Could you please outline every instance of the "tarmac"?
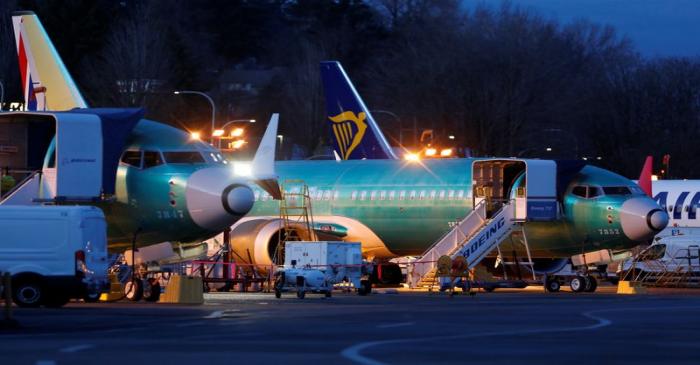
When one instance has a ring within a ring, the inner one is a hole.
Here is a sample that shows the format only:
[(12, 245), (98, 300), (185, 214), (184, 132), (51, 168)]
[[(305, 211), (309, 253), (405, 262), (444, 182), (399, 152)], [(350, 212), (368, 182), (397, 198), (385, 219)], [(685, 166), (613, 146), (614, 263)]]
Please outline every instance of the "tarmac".
[(105, 303), (72, 303), (61, 309), (14, 309), (21, 328), (16, 330), (0, 330), (0, 364), (52, 365), (57, 364), (200, 364), (233, 363), (334, 364), (591, 364), (697, 364), (700, 347), (697, 336), (700, 329), (700, 290), (676, 290), (636, 295), (616, 295), (613, 287), (603, 287), (600, 292), (577, 294), (566, 292), (544, 294), (541, 287), (527, 290), (504, 290), (472, 296), (386, 290), (364, 297), (349, 293), (335, 293), (331, 299), (312, 294), (300, 301), (292, 292), (279, 299), (268, 293), (214, 293), (205, 295), (205, 304), (200, 306), (127, 302)]

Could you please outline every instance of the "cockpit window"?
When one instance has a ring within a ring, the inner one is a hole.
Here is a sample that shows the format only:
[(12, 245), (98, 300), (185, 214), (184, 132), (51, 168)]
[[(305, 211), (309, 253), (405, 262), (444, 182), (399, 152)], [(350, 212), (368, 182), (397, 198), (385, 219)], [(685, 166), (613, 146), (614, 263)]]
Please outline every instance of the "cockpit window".
[(585, 198), (586, 196), (586, 187), (584, 186), (577, 186), (572, 189), (572, 194), (573, 194), (577, 196)]
[(610, 186), (606, 187), (603, 187), (603, 190), (606, 195), (631, 195), (631, 192), (629, 187), (625, 186)]
[(200, 152), (196, 151), (179, 151), (177, 152), (163, 152), (165, 162), (175, 164), (194, 164), (205, 163), (204, 159)]
[(572, 190), (572, 194), (584, 198), (594, 198), (603, 195), (601, 188), (596, 186), (575, 186)]
[(587, 194), (587, 198), (594, 198), (603, 195), (603, 194), (600, 187), (594, 186), (589, 186), (588, 189)]
[(141, 151), (125, 151), (122, 156), (121, 160), (120, 161), (125, 164), (133, 167), (140, 168), (141, 166)]
[(143, 160), (143, 164), (144, 168), (148, 168), (153, 167), (160, 165), (164, 164), (163, 163), (160, 153), (156, 151), (145, 151), (144, 153)]

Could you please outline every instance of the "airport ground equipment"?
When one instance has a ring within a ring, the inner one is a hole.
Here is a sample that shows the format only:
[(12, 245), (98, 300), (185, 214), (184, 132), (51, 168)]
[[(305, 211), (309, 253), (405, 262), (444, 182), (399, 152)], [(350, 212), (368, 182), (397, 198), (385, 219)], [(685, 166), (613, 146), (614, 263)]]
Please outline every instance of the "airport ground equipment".
[(314, 224), (312, 207), (310, 194), (308, 186), (302, 180), (290, 179), (286, 179), (281, 188), (281, 193), (282, 197), (279, 207), (280, 220), (282, 227), (278, 231), (278, 242), (273, 263), (285, 263), (285, 243), (289, 241), (314, 241), (318, 240), (314, 228)]
[(369, 282), (367, 265), (363, 265), (360, 242), (328, 241), (297, 241), (295, 242), (286, 242), (285, 251), (285, 265), (275, 273), (275, 295), (279, 298), (284, 291), (296, 291), (298, 298), (304, 298), (306, 292), (322, 293), (330, 297), (334, 286), (350, 283), (357, 291), (359, 295), (368, 295), (371, 291), (371, 286)]
[(89, 293), (100, 292), (107, 289), (107, 270), (108, 266), (105, 216), (99, 208), (88, 206), (0, 206), (0, 230), (2, 237), (0, 244), (0, 271), (12, 273), (12, 294), (14, 302), (19, 306), (34, 307), (41, 305), (59, 307), (65, 304), (72, 298), (82, 298)]
[(628, 281), (632, 285), (636, 285), (648, 287), (700, 287), (700, 238), (696, 236), (681, 236), (669, 236), (658, 239), (650, 246), (631, 258), (622, 262), (619, 268), (619, 276), (621, 281)]
[[(466, 259), (469, 269), (473, 269), (488, 255), (499, 247), (505, 240), (510, 238), (513, 231), (520, 230), (525, 238), (522, 224), (529, 220), (536, 221), (554, 221), (559, 219), (559, 205), (557, 199), (557, 165), (551, 161), (514, 160), (475, 160), (472, 165), (472, 195), (473, 209), (449, 231), (422, 254), (420, 259), (413, 263), (408, 279), (409, 287), (418, 287), (426, 284), (424, 279), (435, 274), (437, 259), (445, 254), (453, 259), (461, 255)], [(526, 263), (534, 274), (534, 270), (527, 239), (523, 240), (528, 259)], [(522, 265), (517, 258), (511, 262)]]

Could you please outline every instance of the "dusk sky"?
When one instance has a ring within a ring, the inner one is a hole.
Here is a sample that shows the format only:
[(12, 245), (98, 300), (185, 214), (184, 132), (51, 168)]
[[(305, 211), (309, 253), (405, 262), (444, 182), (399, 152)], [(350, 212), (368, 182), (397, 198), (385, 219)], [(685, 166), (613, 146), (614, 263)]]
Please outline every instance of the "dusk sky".
[[(639, 51), (645, 56), (700, 56), (700, 1), (696, 0), (512, 0), (512, 4), (532, 8), (544, 16), (556, 18), (565, 23), (579, 19), (587, 19), (595, 23), (608, 24), (614, 26), (620, 34), (624, 34), (632, 40)], [(487, 1), (487, 3), (502, 3), (499, 1)]]

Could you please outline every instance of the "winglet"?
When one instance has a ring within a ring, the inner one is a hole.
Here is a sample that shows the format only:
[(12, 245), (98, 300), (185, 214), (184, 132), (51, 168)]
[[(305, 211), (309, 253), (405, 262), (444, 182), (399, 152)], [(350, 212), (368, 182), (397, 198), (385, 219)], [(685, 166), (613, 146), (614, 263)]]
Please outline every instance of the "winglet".
[(254, 157), (252, 164), (253, 177), (256, 183), (267, 192), (276, 200), (281, 200), (281, 192), (274, 167), (277, 138), (277, 134), (279, 114), (274, 113), (270, 119), (269, 123)]
[(648, 196), (652, 197), (652, 174), (653, 156), (647, 156), (639, 178), (638, 183), (640, 187)]

